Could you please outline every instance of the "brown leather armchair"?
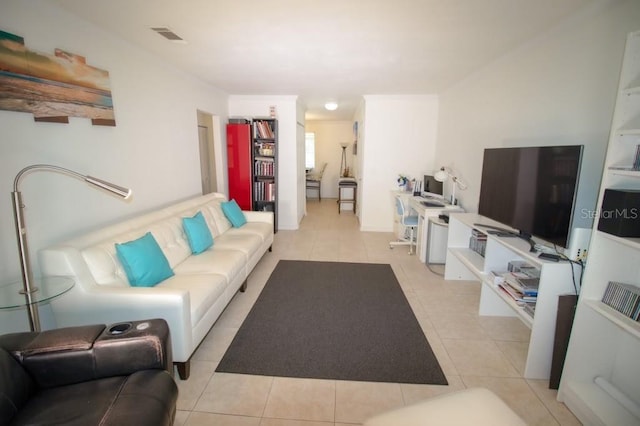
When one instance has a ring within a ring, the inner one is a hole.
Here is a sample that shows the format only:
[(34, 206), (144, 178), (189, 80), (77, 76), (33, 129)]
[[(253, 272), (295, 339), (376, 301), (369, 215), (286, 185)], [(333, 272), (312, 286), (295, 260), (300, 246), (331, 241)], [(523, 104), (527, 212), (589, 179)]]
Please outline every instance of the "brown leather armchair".
[(77, 425), (173, 425), (178, 391), (173, 376), (170, 335), (167, 323), (161, 319), (150, 320), (116, 324), (111, 326), (97, 325), (63, 328), (39, 332), (14, 333), (0, 336), (0, 425), (47, 425), (54, 424)]

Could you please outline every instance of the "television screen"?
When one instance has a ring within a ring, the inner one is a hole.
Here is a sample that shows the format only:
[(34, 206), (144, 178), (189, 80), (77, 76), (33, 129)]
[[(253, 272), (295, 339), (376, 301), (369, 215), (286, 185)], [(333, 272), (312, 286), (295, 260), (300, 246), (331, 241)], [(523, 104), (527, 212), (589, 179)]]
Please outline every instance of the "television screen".
[(428, 175), (424, 175), (424, 184), (423, 191), (430, 194), (442, 196), (443, 194), (443, 183), (438, 181), (432, 176)]
[(526, 147), (522, 148), (489, 148), (484, 151), (481, 186), (478, 213), (518, 230), (521, 234), (538, 237), (545, 241), (567, 248), (569, 238), (580, 169), (583, 145), (569, 146)]

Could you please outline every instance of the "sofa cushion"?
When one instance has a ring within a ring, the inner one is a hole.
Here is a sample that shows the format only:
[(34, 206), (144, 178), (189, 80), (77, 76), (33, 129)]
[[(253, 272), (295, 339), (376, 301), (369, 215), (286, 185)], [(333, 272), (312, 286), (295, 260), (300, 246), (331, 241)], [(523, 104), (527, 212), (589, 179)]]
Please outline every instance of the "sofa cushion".
[(211, 273), (211, 274), (178, 274), (168, 279), (157, 285), (160, 288), (173, 288), (188, 291), (190, 302), (190, 315), (192, 327), (200, 321), (209, 308), (211, 308), (224, 292), (227, 286), (227, 281), (225, 276)]
[(223, 201), (215, 200), (207, 204), (207, 209), (215, 222), (216, 229), (217, 233), (213, 234), (214, 238), (232, 228), (231, 222), (227, 219), (222, 210), (221, 203)]
[[(140, 235), (147, 231), (151, 232), (161, 248), (172, 268), (179, 264), (187, 258), (192, 255), (190, 246), (184, 231), (181, 218), (190, 215), (186, 213), (164, 219), (144, 228), (138, 228), (135, 234)], [(191, 215), (195, 214), (195, 211), (190, 214)]]
[(192, 217), (182, 218), (183, 227), (193, 254), (199, 254), (206, 250), (213, 245), (213, 239), (201, 210)]
[(130, 284), (139, 287), (146, 287), (153, 286), (166, 279), (174, 275), (174, 274), (165, 256), (160, 247), (151, 233), (147, 232), (144, 236), (130, 242), (115, 245), (118, 258), (122, 264)]
[(128, 281), (125, 272), (121, 263), (117, 258), (114, 241), (110, 241), (107, 243), (99, 244), (86, 249), (81, 252), (84, 259), (96, 283), (100, 285), (112, 285), (122, 287), (129, 287)]
[(234, 228), (238, 228), (242, 226), (247, 222), (245, 217), (235, 199), (225, 202), (221, 202), (221, 207), (223, 212)]
[(0, 347), (0, 420), (4, 419), (8, 422), (24, 406), (35, 391), (36, 387), (34, 382), (29, 375), (12, 355), (4, 349)]
[[(213, 238), (219, 235), (222, 232), (219, 232), (216, 220), (213, 213), (214, 209), (207, 205), (203, 205), (200, 211), (201, 212), (210, 231)], [(231, 227), (229, 222), (226, 221), (229, 228)], [(221, 210), (220, 213), (222, 215)]]
[[(39, 390), (27, 403), (14, 419), (12, 424), (37, 425), (54, 424), (93, 425), (121, 425), (125, 424), (148, 425), (172, 425), (177, 395), (173, 378), (164, 370), (145, 370), (136, 372), (129, 376), (119, 376)], [(153, 395), (150, 390), (161, 391), (159, 395)]]
[(258, 251), (262, 244), (262, 238), (257, 235), (249, 233), (235, 233), (228, 231), (216, 239), (216, 249), (223, 249), (242, 251), (246, 256), (246, 260), (248, 260)]
[(270, 238), (273, 234), (273, 226), (271, 223), (263, 222), (249, 222), (240, 228), (232, 228), (226, 232), (230, 235), (246, 235), (246, 234), (259, 236), (263, 242)]
[(174, 271), (177, 275), (184, 274), (200, 274), (213, 273), (223, 275), (227, 278), (228, 284), (240, 273), (244, 274), (243, 269), (245, 268), (247, 259), (244, 252), (228, 249), (219, 248), (215, 246), (211, 249), (207, 250), (197, 256), (192, 256), (176, 267)]

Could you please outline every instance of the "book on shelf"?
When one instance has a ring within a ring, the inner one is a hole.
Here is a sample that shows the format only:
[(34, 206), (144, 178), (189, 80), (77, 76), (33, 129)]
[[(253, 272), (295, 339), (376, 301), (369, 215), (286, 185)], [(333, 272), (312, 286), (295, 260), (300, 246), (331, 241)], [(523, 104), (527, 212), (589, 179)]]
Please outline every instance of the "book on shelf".
[(275, 169), (274, 167), (274, 163), (273, 159), (260, 159), (255, 161), (254, 166), (254, 175), (256, 176), (269, 177), (273, 177)]
[(254, 134), (260, 139), (274, 139), (274, 134), (273, 130), (270, 125), (267, 121), (257, 120), (259, 121), (254, 121)]
[(535, 303), (528, 303), (523, 305), (523, 310), (531, 316), (533, 317), (535, 313), (535, 309), (536, 305)]
[(532, 265), (526, 261), (522, 260), (513, 260), (508, 263), (508, 271), (515, 272), (520, 272), (525, 274), (533, 278), (540, 278), (540, 268), (536, 267)]
[(539, 285), (539, 278), (531, 277), (525, 273), (521, 272), (508, 272), (503, 275), (506, 283), (507, 283), (516, 290), (527, 296), (537, 296), (538, 289)]
[(275, 201), (275, 183), (270, 181), (259, 181), (254, 183), (254, 200), (259, 201)]
[(503, 283), (504, 281), (504, 274), (507, 272), (501, 271), (490, 271), (488, 274), (488, 278), (494, 285), (498, 285)]
[(525, 296), (521, 293), (516, 290), (505, 282), (505, 283), (498, 285), (498, 288), (508, 295), (511, 299), (519, 305), (522, 306), (526, 304), (534, 303), (537, 301), (537, 297), (533, 296)]
[(486, 249), (487, 239), (487, 235), (484, 233), (474, 228), (471, 232), (469, 243), (469, 248), (484, 257)]
[(471, 233), (472, 231), (472, 235), (479, 239), (487, 239), (487, 234), (475, 228), (472, 228)]
[(614, 281), (610, 281), (602, 298), (602, 302), (626, 316), (636, 321), (640, 321), (640, 287), (633, 285)]

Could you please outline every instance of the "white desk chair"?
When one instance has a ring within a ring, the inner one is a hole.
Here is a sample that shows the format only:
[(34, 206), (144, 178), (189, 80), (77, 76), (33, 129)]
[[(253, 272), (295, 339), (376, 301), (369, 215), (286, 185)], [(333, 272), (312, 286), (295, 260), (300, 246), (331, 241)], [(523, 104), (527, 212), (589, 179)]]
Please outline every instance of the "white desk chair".
[(306, 174), (306, 190), (318, 190), (318, 200), (321, 201), (321, 185), (323, 174), (327, 166), (327, 163), (324, 163), (320, 169), (316, 170), (312, 170)]
[(396, 211), (400, 219), (400, 224), (404, 227), (409, 229), (409, 239), (404, 238), (397, 241), (389, 242), (390, 248), (401, 245), (409, 245), (409, 254), (413, 254), (413, 248), (416, 243), (416, 232), (418, 225), (418, 215), (409, 215), (410, 209), (405, 207), (402, 197), (398, 195), (395, 198)]

